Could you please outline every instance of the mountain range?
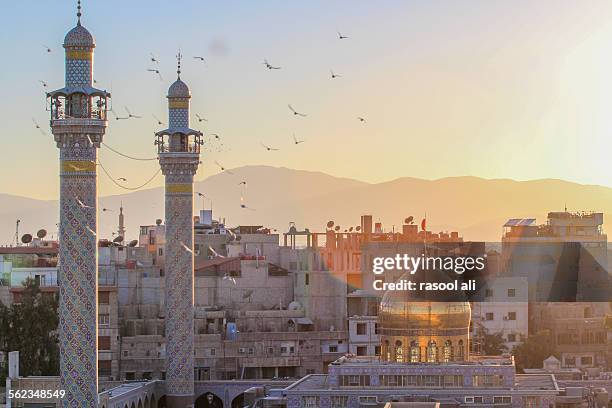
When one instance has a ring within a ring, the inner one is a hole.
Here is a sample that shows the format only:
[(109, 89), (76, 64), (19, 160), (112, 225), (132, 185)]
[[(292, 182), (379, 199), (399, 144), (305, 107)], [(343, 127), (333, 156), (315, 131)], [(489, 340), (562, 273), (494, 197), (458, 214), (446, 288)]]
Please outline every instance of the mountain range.
[[(458, 231), (467, 240), (499, 241), (504, 223), (508, 218), (535, 218), (544, 223), (548, 211), (562, 211), (566, 204), (570, 210), (604, 212), (607, 216), (612, 215), (612, 188), (592, 185), (584, 185), (553, 179), (518, 181), (506, 179), (486, 179), (475, 177), (452, 177), (435, 180), (427, 180), (405, 177), (381, 183), (368, 183), (352, 179), (335, 177), (323, 173), (266, 166), (245, 166), (211, 176), (195, 184), (195, 190), (204, 194), (207, 198), (195, 197), (195, 209), (212, 207), (214, 219), (225, 219), (227, 225), (262, 225), (283, 232), (287, 230), (290, 222), (295, 222), (298, 229), (308, 228), (312, 231), (324, 231), (327, 221), (332, 220), (343, 229), (358, 225), (362, 214), (372, 214), (375, 221), (381, 221), (385, 230), (401, 229), (402, 220), (411, 215), (418, 221), (426, 215), (428, 228), (434, 231)], [(138, 226), (154, 224), (156, 219), (163, 219), (164, 203), (163, 188), (152, 188), (119, 195), (100, 197), (99, 236), (111, 238), (111, 233), (117, 230), (117, 218), (121, 202), (124, 208), (128, 239), (138, 238)], [(35, 234), (40, 227), (47, 229), (50, 235), (57, 236), (58, 202), (40, 200), (0, 193), (0, 246), (14, 241), (16, 219), (21, 219), (20, 234), (28, 233)]]

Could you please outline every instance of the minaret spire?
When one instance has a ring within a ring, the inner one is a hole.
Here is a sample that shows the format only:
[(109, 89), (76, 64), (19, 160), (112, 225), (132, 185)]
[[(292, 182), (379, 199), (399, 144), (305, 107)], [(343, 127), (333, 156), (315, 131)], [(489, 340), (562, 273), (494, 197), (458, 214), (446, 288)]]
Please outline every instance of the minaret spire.
[(177, 79), (180, 79), (181, 69), (181, 63), (182, 55), (180, 50), (180, 48), (176, 57), (177, 59)]
[(82, 15), (81, 10), (81, 0), (78, 0), (77, 3), (77, 16), (78, 22), (77, 20), (77, 25), (81, 25), (80, 19)]

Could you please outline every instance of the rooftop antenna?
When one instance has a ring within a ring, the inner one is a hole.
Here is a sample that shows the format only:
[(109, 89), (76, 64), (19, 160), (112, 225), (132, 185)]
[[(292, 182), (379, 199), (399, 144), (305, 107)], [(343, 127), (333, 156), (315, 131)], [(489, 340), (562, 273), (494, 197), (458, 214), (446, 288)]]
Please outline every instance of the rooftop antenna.
[(15, 240), (15, 246), (19, 246), (20, 245), (19, 236), (19, 231), (20, 219), (17, 219), (16, 222)]

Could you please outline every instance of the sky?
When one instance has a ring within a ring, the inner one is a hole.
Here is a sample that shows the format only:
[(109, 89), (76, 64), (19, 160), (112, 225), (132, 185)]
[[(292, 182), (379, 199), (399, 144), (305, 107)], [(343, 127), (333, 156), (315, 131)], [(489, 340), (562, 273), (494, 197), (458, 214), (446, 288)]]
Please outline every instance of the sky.
[[(176, 76), (176, 55), (179, 48), (184, 56), (182, 77), (192, 91), (192, 127), (221, 136), (223, 147), (208, 145), (196, 178), (200, 180), (220, 171), (215, 161), (229, 168), (247, 165), (270, 165), (324, 172), (374, 183), (405, 177), (432, 179), (466, 175), (523, 180), (551, 178), (612, 187), (612, 2), (594, 0), (586, 2), (556, 0), (497, 2), (486, 0), (454, 1), (245, 1), (219, 2), (195, 0), (155, 1), (83, 0), (83, 24), (96, 38), (94, 77), (98, 87), (112, 91), (112, 108), (123, 116), (126, 107), (143, 118), (109, 122), (104, 142), (123, 153), (144, 158), (155, 157), (154, 132), (160, 129), (153, 115), (167, 122), (166, 90)], [(0, 50), (4, 58), (0, 85), (5, 97), (0, 99), (2, 146), (0, 150), (0, 192), (48, 200), (58, 198), (58, 151), (50, 134), (42, 79), (52, 89), (63, 87), (63, 37), (76, 23), (74, 0), (25, 0), (4, 3), (0, 21)], [(100, 160), (113, 176), (128, 178), (127, 187), (146, 182), (158, 169), (157, 161), (130, 161), (104, 148), (99, 151)], [(99, 194), (106, 195), (124, 193), (100, 173)], [(159, 67), (150, 61), (150, 52), (158, 58), (163, 81), (146, 69)], [(265, 58), (282, 69), (269, 70), (262, 64)], [(286, 104), (309, 116), (293, 117)], [(164, 178), (158, 175), (148, 186), (161, 186)], [(208, 122), (196, 122), (195, 113), (207, 118)], [(292, 134), (305, 142), (295, 146)], [(267, 152), (262, 143), (280, 149)], [(35, 128), (33, 120), (40, 124), (46, 135)], [(338, 30), (350, 38), (338, 40)], [(342, 76), (332, 80), (330, 69)], [(205, 64), (192, 56), (204, 56)]]

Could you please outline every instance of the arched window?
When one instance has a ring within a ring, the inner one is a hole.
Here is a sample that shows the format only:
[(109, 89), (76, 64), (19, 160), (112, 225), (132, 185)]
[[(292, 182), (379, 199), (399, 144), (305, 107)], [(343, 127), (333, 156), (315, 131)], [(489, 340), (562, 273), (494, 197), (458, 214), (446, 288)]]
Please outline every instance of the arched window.
[(385, 340), (384, 344), (384, 348), (383, 352), (386, 357), (385, 361), (391, 361), (391, 359), (390, 344), (388, 340)]
[(464, 352), (464, 344), (463, 340), (459, 340), (458, 342), (457, 349), (457, 359), (461, 361), (462, 360), (464, 360), (465, 353)]
[(443, 356), (442, 361), (445, 362), (449, 362), (453, 360), (453, 351), (452, 344), (451, 340), (447, 340), (444, 345), (443, 352)]
[(410, 362), (412, 363), (416, 363), (420, 362), (420, 346), (417, 341), (412, 341), (410, 345)]
[(427, 362), (433, 363), (438, 361), (437, 353), (438, 354), (437, 346), (436, 342), (432, 340), (433, 341), (430, 341), (427, 347)]
[(404, 360), (404, 355), (403, 351), (402, 342), (399, 340), (397, 340), (395, 344), (395, 360), (398, 362), (403, 362)]

